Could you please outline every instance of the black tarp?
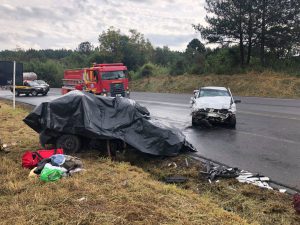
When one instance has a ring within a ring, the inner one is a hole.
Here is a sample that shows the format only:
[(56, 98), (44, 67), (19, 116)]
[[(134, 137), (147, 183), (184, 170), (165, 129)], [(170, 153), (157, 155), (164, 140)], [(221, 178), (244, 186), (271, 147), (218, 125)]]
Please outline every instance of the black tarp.
[(50, 102), (45, 102), (36, 107), (24, 120), (26, 124), (39, 133), (73, 134), (92, 139), (101, 139), (112, 138), (122, 140), (142, 152), (157, 155), (173, 156), (178, 154), (182, 150), (196, 151), (187, 141), (185, 137), (179, 129), (167, 126), (161, 123), (156, 119), (150, 118), (150, 114), (146, 108), (141, 106), (133, 100), (126, 98), (113, 98), (98, 96), (84, 92), (77, 91), (73, 91)]

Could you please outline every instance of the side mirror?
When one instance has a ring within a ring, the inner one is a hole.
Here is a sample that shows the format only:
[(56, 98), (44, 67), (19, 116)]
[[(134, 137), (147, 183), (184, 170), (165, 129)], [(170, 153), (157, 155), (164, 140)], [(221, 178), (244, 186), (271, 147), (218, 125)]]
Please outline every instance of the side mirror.
[(198, 96), (199, 90), (195, 90), (193, 91), (194, 97), (195, 98)]
[(196, 101), (195, 100), (194, 101), (195, 97), (191, 97), (190, 102), (190, 104), (192, 104)]
[(238, 104), (236, 103), (241, 103), (241, 100), (234, 100), (234, 103)]

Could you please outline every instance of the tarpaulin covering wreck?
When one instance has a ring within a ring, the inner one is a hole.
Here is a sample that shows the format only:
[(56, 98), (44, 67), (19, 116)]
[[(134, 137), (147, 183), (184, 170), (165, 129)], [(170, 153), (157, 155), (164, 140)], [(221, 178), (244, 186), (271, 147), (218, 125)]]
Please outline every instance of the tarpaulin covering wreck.
[(66, 134), (75, 135), (83, 139), (93, 140), (98, 139), (120, 139), (141, 152), (157, 155), (172, 156), (176, 155), (182, 150), (196, 151), (192, 145), (187, 142), (185, 137), (179, 129), (167, 126), (155, 119), (151, 118), (148, 110), (133, 100), (125, 98), (113, 98), (98, 96), (88, 93), (77, 91), (73, 91), (50, 102), (45, 102), (36, 107), (23, 121), (42, 136), (41, 140), (42, 144), (57, 140), (61, 135)]

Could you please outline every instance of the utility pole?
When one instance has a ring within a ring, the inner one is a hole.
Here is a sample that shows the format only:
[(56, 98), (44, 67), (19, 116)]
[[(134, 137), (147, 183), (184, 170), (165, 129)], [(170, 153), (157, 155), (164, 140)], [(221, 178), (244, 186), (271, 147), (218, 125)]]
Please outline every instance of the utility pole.
[(15, 83), (16, 69), (16, 61), (14, 61), (13, 66), (13, 109), (15, 109)]

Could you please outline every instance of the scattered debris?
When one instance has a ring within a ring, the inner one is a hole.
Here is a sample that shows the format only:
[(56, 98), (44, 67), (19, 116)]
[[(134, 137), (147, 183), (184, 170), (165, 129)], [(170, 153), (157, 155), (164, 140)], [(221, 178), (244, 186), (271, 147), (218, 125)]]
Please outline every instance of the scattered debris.
[(188, 168), (189, 167), (189, 163), (187, 158), (185, 158), (186, 167)]
[(174, 162), (172, 162), (168, 164), (168, 168), (169, 167), (177, 168), (177, 164)]
[(234, 178), (239, 176), (239, 172), (237, 168), (228, 168), (224, 166), (214, 166), (211, 162), (207, 162), (209, 163), (206, 163), (206, 171), (200, 171), (200, 173), (206, 175), (206, 178), (212, 181), (213, 181), (218, 178)]
[(173, 184), (177, 183), (175, 184), (183, 183), (187, 182), (188, 178), (181, 176), (171, 176), (169, 177), (165, 177), (164, 180), (165, 183)]
[(298, 193), (296, 193), (293, 197), (293, 202), (294, 208), (296, 211), (296, 212), (300, 214), (300, 194)]
[(258, 174), (253, 174), (247, 171), (242, 170), (241, 172), (240, 170), (239, 176), (236, 178), (239, 182), (244, 183), (252, 184), (260, 187), (265, 188), (272, 190), (274, 189), (267, 183), (271, 180), (268, 177), (262, 176)]
[(11, 151), (8, 149), (8, 145), (7, 144), (3, 144), (0, 138), (0, 151), (5, 152), (3, 153), (8, 153)]
[(87, 198), (85, 197), (81, 197), (83, 198), (77, 199), (77, 201), (82, 202), (83, 201), (87, 201)]

